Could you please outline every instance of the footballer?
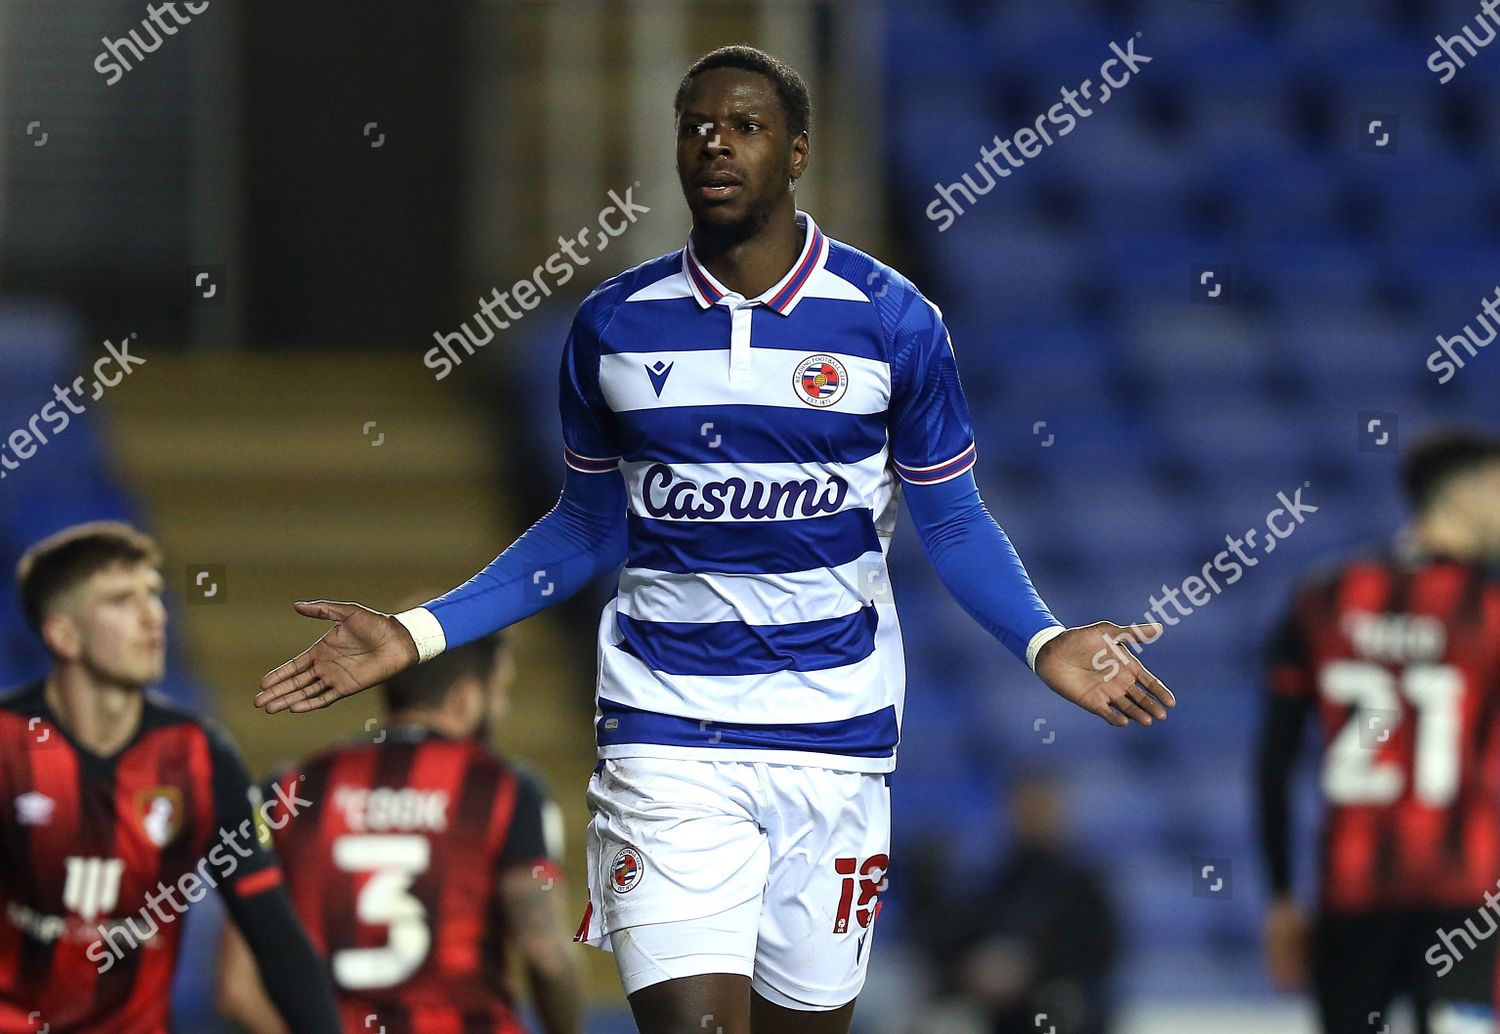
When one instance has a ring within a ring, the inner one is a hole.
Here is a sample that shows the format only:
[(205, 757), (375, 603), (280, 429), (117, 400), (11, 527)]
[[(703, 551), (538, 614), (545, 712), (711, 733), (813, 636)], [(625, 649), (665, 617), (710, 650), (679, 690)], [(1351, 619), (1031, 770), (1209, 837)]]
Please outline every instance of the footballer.
[(589, 785), (588, 900), (577, 939), (612, 951), (639, 1030), (653, 1034), (846, 1032), (865, 974), (891, 850), (888, 775), (895, 768), (905, 684), (901, 637), (884, 565), (902, 495), (929, 557), (964, 608), (1060, 695), (1116, 726), (1164, 720), (1174, 697), (1126, 648), (1108, 674), (1090, 662), (1102, 644), (1150, 642), (1157, 625), (1063, 627), (1039, 598), (1009, 541), (982, 504), (972, 475), (976, 445), (942, 314), (894, 269), (828, 236), (794, 200), (810, 157), (811, 104), (804, 79), (781, 61), (745, 45), (707, 53), (687, 70), (674, 99), (677, 172), (693, 225), (685, 247), (606, 280), (580, 306), (563, 349), (560, 383), (566, 477), (558, 504), (472, 579), (429, 604), (390, 616), (352, 603), (297, 603), (300, 614), (338, 623), (315, 644), (265, 677), (255, 703), (270, 712), (315, 710), (563, 599), (622, 563), (616, 594), (600, 616), (595, 724), (599, 761)]
[[(545, 1034), (579, 1034), (581, 1009), (576, 967), (568, 949), (570, 928), (561, 914), (560, 819), (535, 777), (490, 752), (485, 740), (506, 709), (515, 666), (498, 632), (395, 675), (382, 686), (386, 715), (378, 734), (322, 752), (276, 778), (267, 792), (298, 786), (315, 803), (273, 835), (294, 905), (327, 964), (338, 994), (346, 1031), (368, 1032), (380, 1027), (420, 1034), (467, 1030), (524, 1034), (507, 972), (513, 956), (522, 964)], [(287, 1034), (257, 978), (242, 936), (227, 929), (220, 961), (220, 1009), (251, 1034)]]
[[(1495, 919), (1488, 911), (1500, 886), (1500, 727), (1496, 724), (1500, 685), (1500, 437), (1461, 429), (1432, 435), (1415, 445), (1405, 459), (1403, 480), (1413, 519), (1397, 549), (1352, 561), (1311, 579), (1298, 590), (1270, 645), (1266, 710), (1259, 759), (1261, 834), (1271, 899), (1265, 926), (1267, 964), (1275, 983), (1290, 990), (1312, 982), (1326, 1034), (1369, 1031), (1369, 1016), (1388, 1012), (1391, 999), (1407, 993), (1430, 1018), (1433, 1034), (1490, 1033), (1494, 1025)], [(1311, 923), (1293, 895), (1289, 784), (1309, 718), (1317, 727), (1323, 834), (1317, 874), (1319, 901), (1316, 921)]]
[[(293, 1030), (329, 1034), (339, 1030), (332, 988), (290, 903), (277, 860), (258, 843), (256, 809), (266, 822), (284, 822), (286, 815), (258, 808), (244, 763), (218, 727), (145, 690), (163, 675), (167, 634), (159, 553), (150, 538), (119, 522), (97, 522), (70, 527), (31, 547), (18, 563), (17, 582), (26, 618), (52, 658), (45, 678), (0, 697), (0, 986), (0, 1032), (71, 1031), (105, 1034), (167, 1034), (170, 993), (183, 932), (183, 910), (217, 887), (259, 970), (275, 1013)], [(304, 801), (295, 795), (285, 799), (290, 810)]]

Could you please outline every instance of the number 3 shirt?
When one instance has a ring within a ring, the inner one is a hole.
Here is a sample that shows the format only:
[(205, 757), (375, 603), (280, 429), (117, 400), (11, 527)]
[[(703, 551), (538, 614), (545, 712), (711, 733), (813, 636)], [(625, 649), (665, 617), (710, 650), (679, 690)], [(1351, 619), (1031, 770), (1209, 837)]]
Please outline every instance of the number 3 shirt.
[(505, 919), (496, 891), (500, 872), (523, 866), (541, 881), (560, 876), (545, 834), (549, 805), (537, 781), (496, 756), (479, 742), (454, 740), (411, 725), (385, 730), (384, 740), (332, 748), (275, 780), (268, 791), (292, 788), (315, 804), (273, 835), (296, 910), (331, 969), (346, 1030), (375, 1030), (371, 1015), (388, 1029), (418, 1032), (480, 1029), (523, 1034), (506, 984)]

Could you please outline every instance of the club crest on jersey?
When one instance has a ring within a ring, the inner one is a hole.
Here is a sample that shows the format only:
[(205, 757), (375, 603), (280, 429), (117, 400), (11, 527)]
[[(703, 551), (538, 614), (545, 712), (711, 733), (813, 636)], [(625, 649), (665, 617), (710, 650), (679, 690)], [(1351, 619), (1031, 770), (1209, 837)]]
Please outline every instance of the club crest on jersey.
[(833, 405), (844, 395), (848, 385), (847, 372), (842, 363), (831, 355), (818, 354), (807, 357), (798, 364), (794, 379), (794, 389), (801, 400), (810, 405), (821, 408)]
[(627, 846), (622, 848), (615, 856), (610, 868), (610, 884), (617, 893), (626, 893), (638, 884), (643, 874), (644, 867), (641, 855), (632, 847)]
[(158, 786), (137, 791), (134, 800), (136, 817), (147, 837), (157, 848), (164, 848), (176, 838), (183, 828), (183, 796), (180, 788), (169, 786)]

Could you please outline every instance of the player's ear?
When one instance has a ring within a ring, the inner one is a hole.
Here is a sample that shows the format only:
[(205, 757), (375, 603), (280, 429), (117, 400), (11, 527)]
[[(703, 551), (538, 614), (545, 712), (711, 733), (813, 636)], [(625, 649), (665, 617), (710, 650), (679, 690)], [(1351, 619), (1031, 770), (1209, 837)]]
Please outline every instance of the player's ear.
[(802, 177), (806, 169), (810, 153), (810, 143), (808, 133), (804, 131), (796, 136), (791, 143), (791, 157), (790, 161), (791, 177), (793, 184)]
[(41, 637), (48, 650), (58, 659), (71, 662), (79, 660), (82, 655), (82, 635), (78, 624), (70, 614), (55, 611), (46, 616), (41, 627)]

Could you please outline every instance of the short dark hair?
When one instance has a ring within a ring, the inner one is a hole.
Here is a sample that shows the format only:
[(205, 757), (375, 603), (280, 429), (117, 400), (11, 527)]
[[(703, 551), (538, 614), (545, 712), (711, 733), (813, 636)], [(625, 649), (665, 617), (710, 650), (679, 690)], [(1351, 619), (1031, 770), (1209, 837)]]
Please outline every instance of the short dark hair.
[(1405, 456), (1402, 471), (1403, 488), (1410, 506), (1418, 513), (1431, 506), (1453, 479), (1493, 462), (1500, 462), (1500, 437), (1478, 429), (1454, 427), (1431, 433), (1416, 443)]
[(731, 45), (716, 49), (702, 56), (688, 69), (679, 86), (674, 101), (674, 113), (680, 116), (695, 78), (707, 71), (723, 68), (739, 69), (762, 75), (771, 82), (783, 111), (791, 138), (810, 132), (812, 117), (810, 94), (805, 81), (795, 69), (768, 53), (747, 45)]
[(392, 712), (411, 709), (423, 710), (440, 707), (459, 679), (469, 676), (485, 679), (489, 676), (505, 644), (502, 632), (495, 632), (469, 643), (443, 652), (430, 660), (413, 666), (388, 679), (382, 687), (387, 710)]
[(39, 636), (45, 618), (57, 599), (98, 572), (118, 564), (129, 566), (144, 564), (160, 569), (162, 557), (153, 539), (121, 521), (94, 521), (65, 528), (31, 546), (19, 560), (16, 570), (16, 580), (23, 612), (29, 626)]

